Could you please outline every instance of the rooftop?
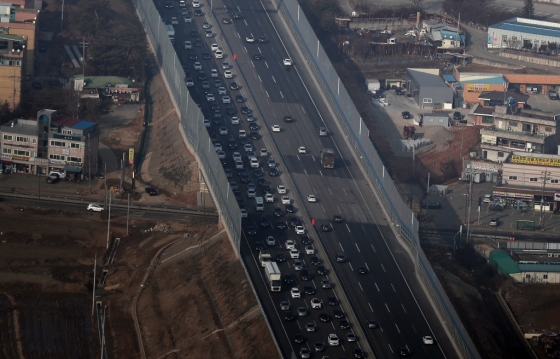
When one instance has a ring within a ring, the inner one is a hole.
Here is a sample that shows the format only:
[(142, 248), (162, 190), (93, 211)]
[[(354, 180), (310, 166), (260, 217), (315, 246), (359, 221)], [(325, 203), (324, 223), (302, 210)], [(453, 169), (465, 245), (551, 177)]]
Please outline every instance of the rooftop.
[[(136, 87), (136, 85), (130, 80), (126, 78), (115, 76), (84, 76), (85, 83), (84, 87), (89, 88), (96, 88), (115, 87), (116, 84), (123, 84), (127, 85), (131, 87)], [(75, 77), (78, 78), (83, 76), (79, 75)]]
[(490, 26), (489, 27), (488, 32), (490, 33), (491, 29), (498, 29), (508, 31), (520, 32), (525, 33), (544, 36), (556, 37), (560, 38), (560, 24), (552, 22), (515, 17)]
[(523, 272), (560, 272), (560, 263), (519, 263), (518, 265), (519, 269)]
[(515, 92), (506, 92), (504, 95), (504, 91), (489, 91), (485, 92), (482, 92), (477, 99), (482, 100), (503, 100), (511, 97), (518, 103), (524, 103), (528, 100), (529, 96), (527, 95)]
[(408, 68), (407, 71), (407, 75), (416, 80), (416, 82), (420, 84), (425, 87), (448, 87), (440, 76), (433, 74), (424, 72), (420, 70)]

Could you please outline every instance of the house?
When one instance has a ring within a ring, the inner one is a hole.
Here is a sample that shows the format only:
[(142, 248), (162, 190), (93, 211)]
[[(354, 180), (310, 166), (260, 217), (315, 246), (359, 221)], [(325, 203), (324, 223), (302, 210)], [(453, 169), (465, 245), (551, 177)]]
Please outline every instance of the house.
[(438, 69), (428, 69), (410, 68), (406, 70), (405, 87), (408, 93), (421, 108), (428, 107), (434, 107), (435, 104), (439, 104), (443, 108), (447, 105), (452, 108), (453, 98), (453, 89), (447, 85), (441, 77)]
[(496, 106), (502, 106), (508, 99), (512, 99), (517, 105), (518, 109), (522, 109), (528, 100), (529, 96), (521, 93), (508, 91), (504, 93), (504, 91), (487, 91), (479, 94), (478, 98), (479, 102), (472, 107), (467, 116), (467, 122), (476, 125), (483, 125), (490, 126), (494, 123), (493, 116)]

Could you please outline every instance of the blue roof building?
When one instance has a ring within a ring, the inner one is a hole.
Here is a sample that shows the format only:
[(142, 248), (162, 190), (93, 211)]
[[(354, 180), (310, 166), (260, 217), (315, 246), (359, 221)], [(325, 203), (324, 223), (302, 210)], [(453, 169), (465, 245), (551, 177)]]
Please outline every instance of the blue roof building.
[(510, 48), (517, 49), (526, 48), (539, 49), (542, 44), (547, 45), (550, 43), (560, 43), (560, 24), (558, 23), (515, 17), (490, 26), (488, 29), (488, 48)]

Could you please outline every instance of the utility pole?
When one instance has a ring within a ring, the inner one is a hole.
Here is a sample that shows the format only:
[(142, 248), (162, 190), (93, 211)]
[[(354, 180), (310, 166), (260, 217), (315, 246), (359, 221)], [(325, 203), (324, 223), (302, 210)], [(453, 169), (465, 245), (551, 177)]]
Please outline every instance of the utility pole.
[(107, 238), (107, 242), (106, 246), (107, 250), (109, 248), (110, 232), (110, 220), (111, 202), (112, 196), (109, 196), (108, 216), (108, 221)]
[(540, 210), (541, 210), (540, 217), (541, 226), (541, 230), (545, 231), (545, 222), (544, 205), (544, 201), (545, 191), (546, 181), (551, 179), (552, 178), (548, 177), (551, 173), (547, 170), (549, 168), (547, 167), (546, 166), (546, 170), (541, 172), (542, 176), (539, 178), (543, 181), (542, 184), (541, 207)]
[(129, 215), (130, 199), (130, 192), (128, 193), (127, 210), (127, 237), (129, 233)]
[(428, 173), (427, 189), (426, 202), (426, 215), (428, 214), (429, 206), (429, 201), (430, 183), (430, 173)]
[(16, 79), (21, 79), (21, 77), (16, 75), (16, 70), (14, 67), (14, 75), (9, 78), (12, 78), (13, 80), (13, 88), (12, 107), (12, 111), (15, 111), (15, 101), (17, 92), (16, 85)]
[(61, 26), (60, 30), (62, 33), (63, 29), (63, 25), (64, 9), (64, 0), (62, 2), (61, 17)]
[(472, 199), (471, 201), (472, 193), (472, 185), (473, 175), (472, 170), (472, 166), (471, 164), (470, 178), (469, 185), (468, 204), (468, 210), (467, 229), (467, 244), (469, 241), (470, 231), (471, 211), (471, 207)]
[(91, 146), (90, 135), (89, 133), (87, 137), (88, 155), (88, 172), (89, 190), (90, 195), (92, 191), (92, 187), (91, 168)]
[(96, 257), (97, 253), (95, 253), (94, 268), (94, 277), (93, 282), (92, 301), (92, 317), (94, 314), (95, 302), (95, 298), (96, 280)]

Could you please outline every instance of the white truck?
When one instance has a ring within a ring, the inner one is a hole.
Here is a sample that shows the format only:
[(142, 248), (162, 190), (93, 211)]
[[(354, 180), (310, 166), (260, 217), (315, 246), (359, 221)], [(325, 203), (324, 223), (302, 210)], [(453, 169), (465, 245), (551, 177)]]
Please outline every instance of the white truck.
[(281, 273), (278, 266), (276, 262), (265, 262), (265, 266), (264, 266), (267, 279), (270, 285), (270, 290), (276, 292), (282, 291), (281, 290)]
[(261, 266), (265, 267), (265, 263), (267, 262), (271, 262), (272, 261), (272, 257), (270, 251), (266, 250), (261, 250), (259, 254), (259, 260), (261, 264)]
[(379, 80), (375, 79), (366, 79), (366, 83), (368, 92), (371, 93), (375, 93), (381, 88)]
[(175, 44), (175, 31), (172, 25), (166, 24), (165, 26), (167, 34), (168, 34), (170, 40), (173, 45)]

